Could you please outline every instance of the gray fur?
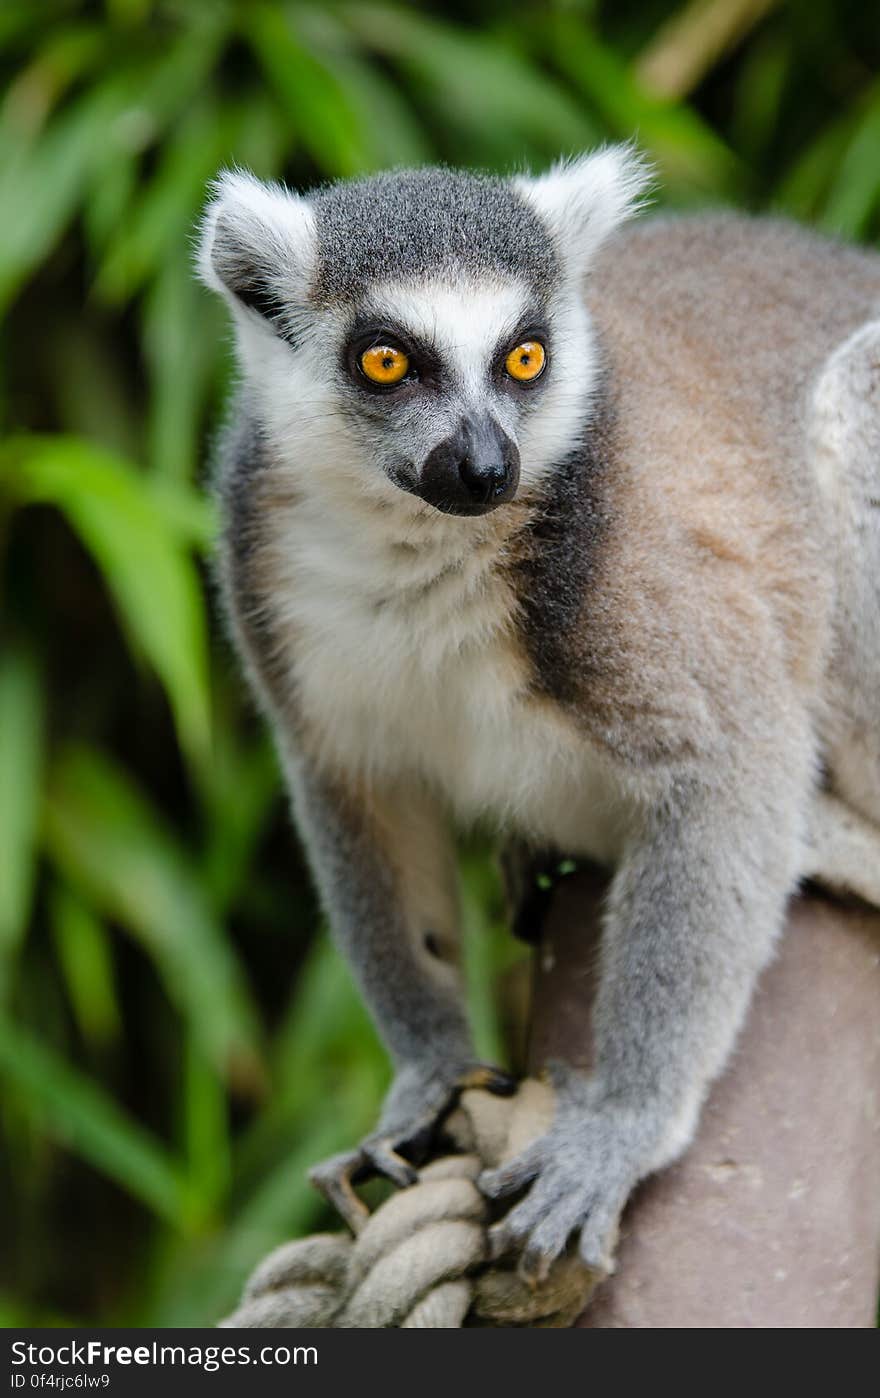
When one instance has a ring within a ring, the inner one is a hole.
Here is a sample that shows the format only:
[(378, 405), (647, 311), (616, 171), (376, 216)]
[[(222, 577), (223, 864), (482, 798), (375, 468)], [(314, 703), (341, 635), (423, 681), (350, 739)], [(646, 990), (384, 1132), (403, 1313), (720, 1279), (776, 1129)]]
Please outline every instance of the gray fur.
[(299, 756), (291, 763), (295, 810), (313, 867), (319, 870), (328, 915), (354, 965), (369, 1003), (373, 1006), (394, 1063), (403, 1070), (417, 1060), (465, 1068), (472, 1056), (458, 977), (444, 975), (432, 950), (433, 935), (427, 925), (413, 938), (402, 913), (404, 898), (397, 887), (398, 876), (372, 817), (363, 807), (351, 805)]
[(381, 283), (446, 273), (458, 282), (464, 272), (481, 278), (491, 272), (525, 279), (543, 299), (558, 277), (559, 263), (551, 242), (531, 211), (506, 180), (490, 175), (471, 174), (457, 169), (427, 168), (386, 172), (369, 178), (331, 184), (310, 198), (317, 223), (319, 255), (313, 294), (320, 301), (357, 301), (368, 288)]
[(221, 506), (223, 532), (216, 562), (217, 579), (231, 635), (247, 667), (251, 683), (267, 717), (294, 712), (287, 695), (287, 681), (271, 638), (271, 628), (256, 566), (260, 545), (262, 512), (261, 505), (262, 487), (271, 480), (272, 452), (244, 390), (240, 390), (233, 415), (219, 442), (213, 485)]
[(607, 467), (613, 451), (614, 407), (609, 391), (600, 385), (596, 393), (587, 431), (549, 477), (513, 568), (513, 582), (521, 607), (519, 628), (533, 668), (535, 688), (568, 709), (576, 710), (589, 676), (590, 655), (576, 643), (584, 602), (600, 560), (603, 539), (607, 526)]

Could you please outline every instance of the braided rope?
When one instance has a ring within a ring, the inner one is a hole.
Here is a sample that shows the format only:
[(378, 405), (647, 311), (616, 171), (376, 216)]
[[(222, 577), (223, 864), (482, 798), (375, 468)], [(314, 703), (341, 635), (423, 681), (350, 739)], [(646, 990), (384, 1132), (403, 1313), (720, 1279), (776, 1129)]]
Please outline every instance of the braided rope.
[(575, 1256), (561, 1258), (543, 1285), (531, 1287), (517, 1273), (514, 1259), (487, 1265), (488, 1207), (475, 1182), (481, 1170), (504, 1162), (545, 1131), (553, 1115), (553, 1091), (543, 1083), (527, 1079), (513, 1099), (501, 1099), (482, 1092), (467, 1092), (447, 1128), (463, 1153), (440, 1157), (422, 1168), (416, 1184), (387, 1198), (372, 1214), (356, 1238), (343, 1234), (319, 1234), (282, 1245), (265, 1258), (248, 1280), (238, 1309), (220, 1324), (229, 1328), (456, 1328), (466, 1325), (569, 1327), (583, 1309), (598, 1279)]

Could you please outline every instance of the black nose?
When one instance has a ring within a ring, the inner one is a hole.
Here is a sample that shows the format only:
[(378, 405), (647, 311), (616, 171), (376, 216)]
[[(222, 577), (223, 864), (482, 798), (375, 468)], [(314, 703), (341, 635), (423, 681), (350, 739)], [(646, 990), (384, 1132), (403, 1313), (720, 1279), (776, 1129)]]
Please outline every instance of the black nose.
[(510, 467), (508, 462), (500, 458), (493, 461), (474, 461), (469, 455), (465, 455), (458, 464), (459, 475), (470, 497), (478, 504), (488, 504), (504, 493), (508, 483), (510, 474)]
[(440, 443), (430, 452), (420, 474), (417, 491), (422, 498), (444, 512), (461, 515), (486, 513), (514, 496), (519, 482), (520, 461), (517, 447), (493, 418), (488, 416), (465, 420), (451, 436)]

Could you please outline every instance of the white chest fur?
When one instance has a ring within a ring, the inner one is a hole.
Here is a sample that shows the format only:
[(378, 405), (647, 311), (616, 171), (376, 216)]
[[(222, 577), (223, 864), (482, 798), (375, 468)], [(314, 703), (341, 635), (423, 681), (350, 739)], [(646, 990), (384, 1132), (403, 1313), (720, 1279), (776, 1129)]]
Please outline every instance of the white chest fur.
[(443, 519), (421, 506), (401, 525), (367, 505), (355, 528), (348, 511), (343, 521), (301, 499), (295, 509), (276, 517), (273, 554), (281, 572), (281, 630), (288, 640), (299, 700), (309, 725), (336, 766), (382, 780), (419, 775), (442, 794), (459, 820), (486, 819), (545, 843), (608, 861), (616, 855), (626, 821), (619, 787), (610, 768), (558, 709), (531, 692), (528, 668), (514, 639), (514, 599), (496, 568), (496, 544), (482, 520)]

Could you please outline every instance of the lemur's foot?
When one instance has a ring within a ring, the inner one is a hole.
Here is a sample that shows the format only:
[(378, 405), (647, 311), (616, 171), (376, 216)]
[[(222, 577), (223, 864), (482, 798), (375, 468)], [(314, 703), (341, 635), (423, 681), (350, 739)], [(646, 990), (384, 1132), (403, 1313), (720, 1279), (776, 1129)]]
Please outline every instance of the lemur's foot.
[(354, 1149), (334, 1156), (312, 1168), (308, 1175), (311, 1181), (326, 1197), (354, 1233), (358, 1233), (369, 1216), (369, 1211), (355, 1191), (354, 1185), (373, 1176), (383, 1176), (399, 1188), (407, 1188), (419, 1179), (416, 1164), (425, 1158), (439, 1127), (464, 1090), (480, 1087), (496, 1095), (509, 1096), (516, 1091), (516, 1080), (492, 1065), (472, 1064), (450, 1075), (406, 1069), (398, 1075), (388, 1095), (377, 1130)]
[(531, 1143), (517, 1158), (480, 1175), (479, 1186), (489, 1199), (500, 1200), (531, 1188), (489, 1232), (492, 1260), (512, 1251), (520, 1252), (519, 1271), (533, 1285), (545, 1281), (555, 1260), (565, 1251), (573, 1234), (579, 1234), (578, 1250), (584, 1263), (596, 1272), (611, 1272), (619, 1215), (634, 1184), (647, 1171), (649, 1158), (646, 1116), (639, 1112), (596, 1100), (584, 1075), (556, 1063), (550, 1068), (557, 1094), (556, 1116), (548, 1133)]
[(369, 1210), (356, 1193), (354, 1183), (374, 1175), (383, 1175), (403, 1189), (418, 1180), (417, 1170), (395, 1150), (391, 1139), (372, 1136), (363, 1141), (357, 1148), (331, 1157), (310, 1169), (309, 1180), (321, 1192), (352, 1231), (357, 1235), (369, 1217)]

